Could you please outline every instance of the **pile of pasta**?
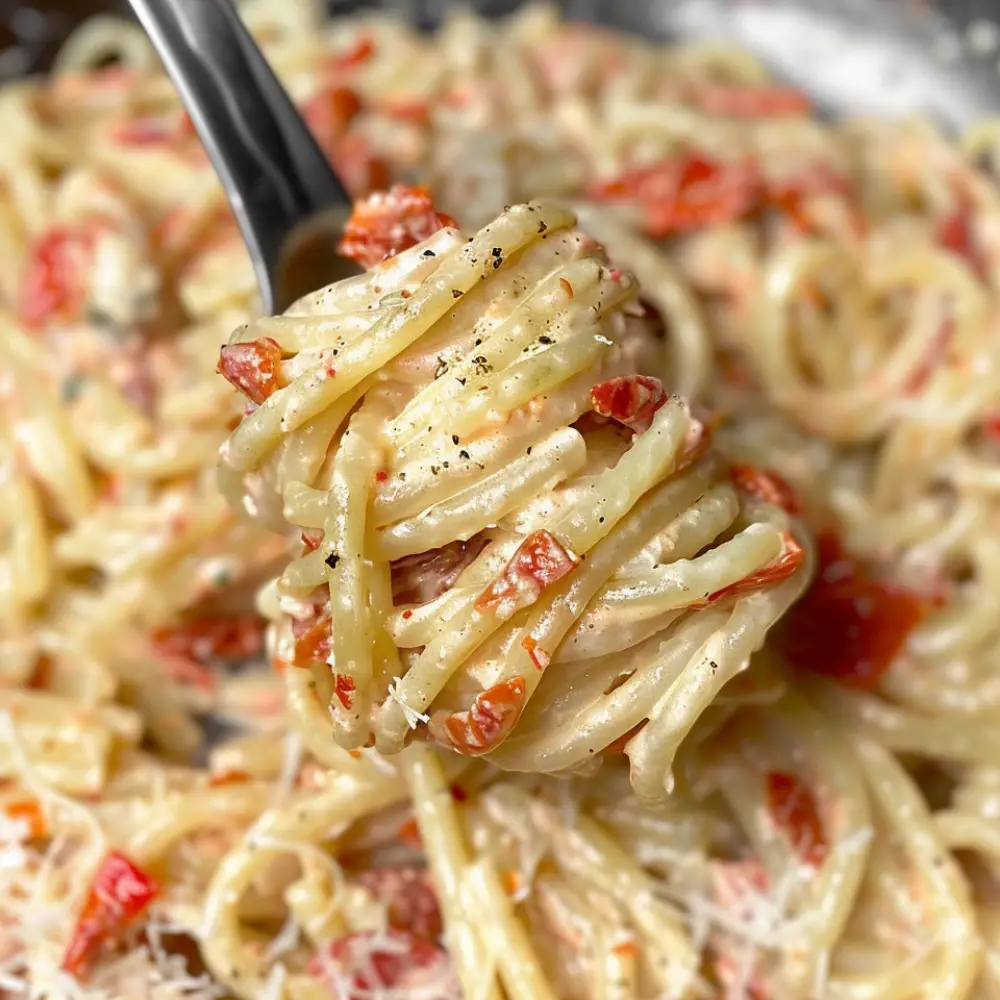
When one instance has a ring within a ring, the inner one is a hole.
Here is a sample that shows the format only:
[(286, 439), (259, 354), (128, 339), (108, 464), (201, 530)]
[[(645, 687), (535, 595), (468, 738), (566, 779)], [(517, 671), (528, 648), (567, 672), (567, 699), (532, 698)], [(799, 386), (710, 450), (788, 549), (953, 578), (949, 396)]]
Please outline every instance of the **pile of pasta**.
[(492, 23), (458, 10), (427, 36), (382, 13), (327, 19), (321, 4), (250, 0), (240, 10), (359, 203), (343, 249), (367, 270), (272, 317), (259, 316), (250, 264), (209, 163), (147, 41), (133, 24), (95, 18), (70, 39), (50, 77), (0, 87), (0, 991), (13, 999), (468, 1000), (989, 1000), (1000, 995), (1000, 746), (996, 731), (1000, 589), (994, 585), (998, 442), (996, 129), (988, 122), (954, 143), (926, 122), (824, 121), (745, 53), (705, 42), (666, 47), (562, 20), (542, 5)]

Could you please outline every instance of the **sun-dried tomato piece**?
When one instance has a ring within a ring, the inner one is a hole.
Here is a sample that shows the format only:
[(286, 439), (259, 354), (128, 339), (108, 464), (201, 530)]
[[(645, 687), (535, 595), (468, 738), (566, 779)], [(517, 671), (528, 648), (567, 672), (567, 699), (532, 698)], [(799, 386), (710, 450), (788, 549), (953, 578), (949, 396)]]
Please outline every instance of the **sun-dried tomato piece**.
[(121, 853), (111, 852), (105, 857), (94, 876), (78, 918), (76, 926), (62, 963), (62, 968), (78, 977), (84, 976), (96, 958), (108, 947), (113, 945), (130, 923), (142, 914), (159, 892), (157, 883)]
[(283, 352), (280, 346), (273, 338), (263, 337), (249, 342), (229, 345), (222, 348), (217, 370), (236, 388), (255, 404), (260, 405), (283, 385), (280, 367)]
[(641, 375), (631, 375), (614, 378), (594, 386), (591, 390), (591, 400), (594, 410), (601, 416), (613, 419), (639, 433), (649, 429), (656, 413), (670, 398), (659, 378)]
[(422, 868), (376, 868), (366, 870), (359, 874), (356, 880), (387, 908), (388, 925), (392, 928), (410, 933), (427, 941), (437, 941), (443, 930), (443, 922), (432, 878), (427, 870)]
[(55, 227), (43, 234), (32, 247), (21, 284), (19, 316), (23, 324), (30, 329), (39, 330), (50, 322), (74, 322), (82, 316), (87, 288), (87, 275), (93, 259), (96, 237), (94, 227)]
[(341, 253), (370, 269), (380, 262), (422, 242), (443, 228), (457, 225), (453, 219), (435, 211), (430, 195), (425, 189), (396, 184), (386, 193), (377, 193), (355, 204), (353, 213), (347, 225), (340, 249)]
[(295, 637), (295, 658), (294, 665), (298, 667), (306, 667), (315, 662), (327, 662), (332, 651), (332, 620), (329, 614), (305, 621), (293, 621), (293, 633)]
[(413, 934), (392, 928), (384, 932), (365, 931), (349, 934), (332, 942), (325, 953), (315, 955), (308, 964), (308, 971), (325, 985), (333, 996), (346, 1000), (366, 1000), (392, 992), (393, 996), (419, 996), (424, 1000), (451, 1000), (458, 992), (448, 956), (441, 948)]
[(713, 593), (703, 600), (691, 605), (692, 609), (699, 610), (733, 597), (766, 587), (775, 585), (792, 576), (800, 567), (804, 559), (804, 552), (801, 546), (791, 534), (785, 534), (784, 539), (784, 551), (775, 561), (750, 575)]
[(487, 536), (480, 534), (467, 541), (456, 540), (443, 547), (397, 560), (391, 564), (391, 574), (394, 604), (424, 604), (437, 598), (452, 588), (460, 575), (479, 555), (490, 544)]
[(790, 87), (772, 85), (760, 86), (711, 85), (700, 88), (696, 95), (696, 103), (705, 111), (723, 116), (742, 118), (794, 117), (808, 115), (811, 110), (811, 103), (804, 94)]
[(628, 171), (615, 178), (591, 185), (587, 194), (595, 200), (636, 202), (642, 208), (642, 227), (651, 237), (660, 238), (734, 221), (741, 218), (759, 206), (763, 189), (761, 173), (756, 161), (751, 156), (729, 162), (718, 161), (696, 152), (689, 152), (660, 162)]
[(256, 615), (231, 615), (196, 619), (175, 627), (157, 629), (152, 634), (152, 642), (157, 651), (169, 655), (184, 656), (199, 662), (205, 662), (218, 658), (232, 660), (241, 660), (259, 654), (263, 647), (264, 621)]
[(391, 176), (388, 164), (382, 157), (378, 155), (366, 137), (357, 132), (350, 132), (336, 142), (330, 156), (331, 161), (347, 190), (353, 198), (365, 198), (373, 192), (384, 191), (389, 187)]
[(526, 691), (524, 679), (518, 676), (499, 683), (477, 695), (468, 710), (455, 712), (447, 716), (440, 725), (435, 723), (432, 728), (436, 736), (443, 742), (461, 753), (473, 756), (485, 753), (497, 746), (507, 735), (515, 725), (523, 707)]
[(530, 534), (522, 543), (504, 568), (477, 598), (474, 606), (477, 611), (492, 611), (505, 620), (510, 618), (513, 614), (537, 601), (544, 589), (565, 576), (575, 568), (576, 560), (549, 531), (541, 530)]
[(734, 485), (738, 490), (756, 497), (768, 503), (781, 507), (793, 515), (802, 513), (802, 504), (792, 487), (777, 473), (769, 469), (762, 469), (746, 464), (734, 463), (728, 468)]
[(932, 606), (930, 601), (893, 582), (878, 579), (859, 561), (846, 552), (836, 534), (828, 530), (818, 537), (819, 566), (811, 587), (784, 619), (777, 633), (777, 645), (795, 668), (833, 678), (848, 686), (871, 690), (877, 689), (881, 678), (904, 648), (909, 635), (924, 619)]
[(786, 215), (802, 233), (813, 234), (817, 227), (811, 216), (809, 203), (815, 198), (833, 196), (843, 198), (850, 213), (851, 230), (860, 237), (867, 230), (867, 223), (850, 181), (824, 164), (816, 163), (794, 173), (767, 182), (764, 197), (766, 203)]
[(829, 847), (818, 807), (812, 792), (796, 774), (789, 772), (769, 772), (766, 779), (767, 809), (773, 823), (784, 832), (803, 861), (816, 867), (822, 864), (827, 855)]

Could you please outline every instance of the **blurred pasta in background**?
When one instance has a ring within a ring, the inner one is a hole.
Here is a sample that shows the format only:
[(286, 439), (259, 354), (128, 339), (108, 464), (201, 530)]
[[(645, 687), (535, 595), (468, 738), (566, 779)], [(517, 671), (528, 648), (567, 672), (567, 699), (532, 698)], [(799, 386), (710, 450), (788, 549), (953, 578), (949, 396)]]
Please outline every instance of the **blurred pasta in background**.
[(49, 78), (6, 84), (0, 94), (0, 995), (15, 998), (616, 1000), (989, 1000), (1000, 995), (1000, 676), (998, 287), (1000, 223), (992, 123), (952, 142), (927, 122), (824, 121), (745, 53), (705, 42), (668, 47), (569, 22), (534, 4), (499, 24), (457, 11), (431, 36), (377, 13), (326, 21), (319, 3), (252, 0), (241, 11), (358, 203), (343, 246), (368, 272), (299, 301), (284, 317), (259, 317), (253, 275), (236, 226), (189, 120), (138, 27), (98, 17), (72, 35)]

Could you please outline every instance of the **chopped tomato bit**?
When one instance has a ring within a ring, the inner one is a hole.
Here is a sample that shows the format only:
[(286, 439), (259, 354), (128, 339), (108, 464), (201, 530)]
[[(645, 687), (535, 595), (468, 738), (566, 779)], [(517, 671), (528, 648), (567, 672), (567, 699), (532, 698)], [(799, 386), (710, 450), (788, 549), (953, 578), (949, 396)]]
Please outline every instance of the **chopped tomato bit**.
[(941, 221), (937, 233), (937, 241), (939, 245), (962, 258), (980, 280), (987, 281), (989, 274), (988, 262), (978, 241), (973, 227), (971, 206), (962, 203)]
[[(448, 955), (434, 944), (408, 932), (391, 928), (385, 932), (363, 931), (349, 934), (332, 942), (322, 957), (317, 955), (308, 964), (308, 971), (325, 985), (333, 996), (346, 1000), (361, 1000), (390, 994), (394, 996), (427, 995), (426, 982), (452, 976)], [(443, 985), (439, 997), (450, 996), (449, 988)]]
[[(489, 543), (489, 539), (480, 533), (467, 541), (457, 540), (443, 547), (400, 559), (391, 564), (393, 599), (396, 604), (424, 604), (437, 598), (452, 588), (460, 575), (479, 555)], [(411, 617), (412, 612), (404, 613), (403, 618)]]
[(337, 72), (356, 68), (367, 62), (375, 55), (377, 48), (374, 37), (368, 34), (363, 34), (357, 39), (350, 48), (341, 53), (337, 53), (330, 56), (327, 65), (330, 70)]
[(426, 941), (436, 941), (443, 932), (443, 922), (433, 882), (429, 873), (425, 868), (375, 868), (364, 871), (358, 877), (358, 882), (386, 907), (389, 927), (412, 934)]
[(346, 134), (351, 122), (362, 110), (361, 100), (353, 89), (341, 86), (330, 86), (321, 90), (305, 103), (303, 110), (303, 116), (316, 141), (327, 155), (332, 155), (338, 142)]
[(256, 615), (234, 615), (196, 619), (176, 627), (156, 629), (152, 634), (152, 642), (156, 650), (164, 655), (186, 657), (202, 663), (218, 658), (234, 660), (241, 660), (259, 654), (263, 647), (264, 621)]
[(551, 657), (537, 642), (531, 635), (527, 635), (522, 641), (521, 645), (528, 653), (535, 667), (540, 671), (544, 670), (548, 666), (551, 661)]
[(755, 160), (749, 157), (727, 163), (711, 159), (704, 154), (690, 152), (650, 165), (628, 171), (615, 178), (591, 185), (587, 194), (595, 200), (637, 202), (642, 211), (642, 226), (651, 237), (660, 238), (738, 220), (759, 206), (762, 187), (761, 173)]
[(293, 631), (295, 635), (295, 667), (307, 667), (314, 662), (327, 662), (332, 651), (332, 621), (329, 615), (301, 622), (297, 621), (293, 622)]
[(819, 566), (813, 583), (801, 600), (791, 609), (778, 630), (777, 640), (779, 648), (794, 668), (835, 679), (848, 686), (871, 690), (877, 689), (881, 678), (904, 648), (910, 632), (922, 622), (931, 608), (931, 602), (895, 583), (878, 579), (860, 562), (845, 551), (838, 536), (827, 530), (818, 537)]
[(354, 701), (354, 695), (356, 691), (356, 684), (353, 678), (347, 674), (337, 673), (334, 676), (334, 694), (344, 709), (349, 710), (352, 708)]
[(470, 709), (449, 714), (441, 726), (435, 728), (441, 741), (464, 754), (475, 756), (488, 752), (501, 742), (516, 724), (524, 704), (526, 689), (523, 677), (518, 676), (499, 683), (477, 695)]
[(804, 551), (801, 546), (791, 534), (786, 533), (784, 537), (784, 549), (781, 555), (771, 564), (738, 581), (723, 588), (691, 606), (695, 610), (700, 610), (726, 599), (779, 583), (792, 576), (800, 567), (804, 559)]
[(762, 469), (746, 464), (734, 463), (729, 466), (730, 476), (736, 489), (784, 509), (795, 516), (802, 513), (802, 504), (792, 487), (777, 473), (769, 469)]
[(317, 532), (303, 531), (301, 535), (301, 540), (308, 551), (315, 551), (323, 542), (323, 532)]
[(78, 320), (82, 314), (86, 291), (87, 273), (91, 264), (95, 243), (95, 234), (92, 227), (80, 228), (55, 227), (43, 234), (32, 247), (21, 284), (19, 316), (23, 324), (30, 329), (39, 330), (51, 321), (70, 322)]
[(715, 85), (699, 88), (696, 97), (698, 105), (707, 112), (724, 116), (743, 118), (759, 118), (801, 116), (810, 114), (811, 104), (806, 96), (793, 88), (778, 86), (741, 86)]
[(111, 852), (104, 859), (95, 874), (80, 912), (75, 929), (62, 962), (63, 969), (79, 977), (84, 976), (92, 964), (107, 947), (113, 945), (130, 923), (142, 914), (159, 892), (156, 882), (121, 853)]
[(5, 802), (2, 806), (2, 812), (9, 820), (23, 827), (27, 838), (31, 840), (41, 839), (49, 835), (48, 826), (45, 815), (38, 801), (32, 797)]
[(217, 370), (236, 388), (255, 404), (260, 405), (283, 385), (280, 367), (283, 352), (279, 344), (271, 338), (266, 337), (245, 343), (230, 345), (222, 348)]
[(669, 397), (661, 381), (653, 376), (631, 375), (614, 378), (594, 386), (591, 390), (591, 402), (594, 409), (601, 416), (613, 419), (639, 433), (649, 430), (656, 412), (667, 402)]
[(549, 531), (541, 530), (530, 534), (519, 547), (505, 567), (475, 601), (474, 610), (494, 612), (506, 620), (519, 610), (527, 607), (537, 601), (544, 589), (561, 579), (573, 570), (577, 561)]
[(210, 787), (222, 787), (237, 784), (247, 783), (251, 780), (251, 776), (247, 771), (239, 769), (228, 769), (212, 774), (209, 779), (209, 783)]
[(386, 193), (377, 193), (355, 204), (354, 211), (347, 225), (340, 249), (341, 253), (370, 269), (380, 262), (422, 242), (442, 228), (456, 225), (453, 219), (435, 211), (429, 194), (425, 189), (396, 184)]
[(819, 811), (813, 793), (798, 776), (789, 772), (769, 772), (766, 779), (766, 790), (767, 806), (772, 822), (784, 832), (803, 861), (815, 867), (820, 866), (828, 854), (828, 845)]

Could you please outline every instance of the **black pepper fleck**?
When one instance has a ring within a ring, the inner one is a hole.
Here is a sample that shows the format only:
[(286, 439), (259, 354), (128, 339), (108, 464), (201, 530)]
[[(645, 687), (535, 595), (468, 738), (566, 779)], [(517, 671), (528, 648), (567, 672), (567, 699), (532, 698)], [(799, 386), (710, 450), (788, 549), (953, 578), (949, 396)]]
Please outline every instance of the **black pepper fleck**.
[(547, 335), (543, 335), (538, 338), (538, 343), (545, 345), (550, 345), (554, 343), (553, 339)]
[(539, 225), (538, 230), (537, 230), (539, 234), (545, 233), (548, 228), (547, 224), (543, 221)]
[(452, 294), (454, 299), (460, 298), (463, 294), (461, 290), (457, 289), (453, 289)]
[(453, 434), (455, 435), (452, 435), (452, 440), (453, 444), (458, 445), (460, 442), (460, 438), (457, 434)]
[(460, 458), (467, 460), (470, 460), (471, 457), (469, 452), (463, 449), (459, 454)]
[(335, 569), (340, 560), (339, 554), (335, 553), (331, 553), (323, 560), (330, 569)]

